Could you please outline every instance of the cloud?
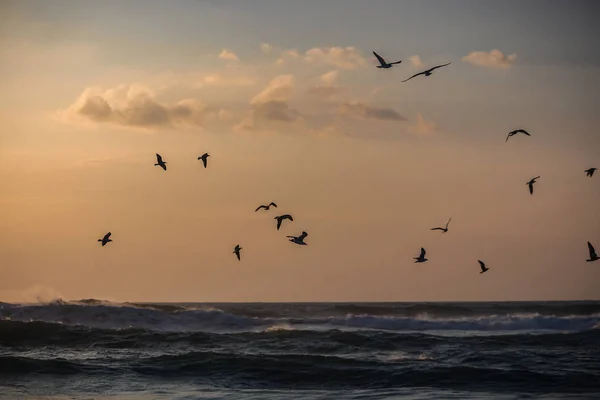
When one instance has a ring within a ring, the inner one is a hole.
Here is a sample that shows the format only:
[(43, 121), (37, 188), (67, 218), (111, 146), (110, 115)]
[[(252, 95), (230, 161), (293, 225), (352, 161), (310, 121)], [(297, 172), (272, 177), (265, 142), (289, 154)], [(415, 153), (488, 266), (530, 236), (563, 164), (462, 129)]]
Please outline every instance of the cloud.
[(406, 119), (396, 111), (390, 108), (383, 108), (371, 106), (365, 103), (357, 101), (352, 102), (346, 102), (341, 105), (339, 112), (344, 115), (366, 119), (392, 121), (405, 121)]
[(222, 86), (245, 86), (254, 85), (256, 82), (252, 79), (246, 76), (242, 75), (224, 75), (220, 73), (216, 73), (207, 75), (202, 79), (202, 83), (207, 85)]
[(289, 74), (287, 75), (281, 75), (272, 79), (262, 91), (252, 98), (251, 104), (266, 103), (272, 101), (287, 101), (293, 92), (294, 84), (294, 79), (293, 75)]
[(86, 88), (74, 103), (60, 114), (68, 121), (74, 118), (83, 119), (97, 123), (109, 123), (123, 126), (143, 128), (166, 127), (177, 125), (185, 125), (197, 127), (201, 127), (208, 116), (214, 114), (212, 110), (200, 101), (193, 99), (184, 99), (172, 105), (164, 104), (157, 101), (150, 90), (140, 85), (122, 85), (105, 91), (96, 88)]
[(340, 92), (341, 88), (334, 85), (338, 82), (337, 81), (339, 76), (339, 70), (334, 70), (324, 74), (319, 77), (319, 79), (323, 84), (307, 88), (307, 93), (317, 97), (326, 98), (330, 98), (334, 96)]
[(305, 62), (318, 66), (327, 65), (342, 69), (356, 69), (366, 64), (366, 60), (358, 52), (354, 47), (323, 47), (321, 48), (313, 48), (306, 51), (304, 57)]
[(516, 60), (517, 56), (516, 53), (511, 54), (506, 56), (499, 50), (496, 49), (489, 52), (481, 51), (472, 52), (462, 58), (462, 61), (467, 62), (471, 64), (476, 66), (496, 68), (510, 68)]
[(436, 124), (431, 121), (426, 121), (423, 117), (421, 113), (417, 113), (417, 120), (416, 124), (408, 127), (408, 131), (413, 133), (425, 135), (423, 134), (432, 134), (438, 131)]
[(410, 56), (409, 59), (415, 67), (423, 67), (424, 64), (422, 62), (419, 55), (412, 55), (414, 56)]
[(272, 52), (273, 48), (273, 46), (267, 43), (261, 43), (260, 46), (262, 52), (266, 54), (270, 54)]
[(280, 58), (276, 61), (276, 65), (280, 66), (284, 64), (288, 61), (290, 60), (294, 60), (300, 57), (300, 56), (299, 52), (295, 49), (289, 49), (291, 50), (286, 50), (282, 52)]
[(221, 59), (232, 61), (239, 61), (239, 60), (238, 56), (234, 53), (226, 49), (223, 49), (221, 53), (217, 56)]

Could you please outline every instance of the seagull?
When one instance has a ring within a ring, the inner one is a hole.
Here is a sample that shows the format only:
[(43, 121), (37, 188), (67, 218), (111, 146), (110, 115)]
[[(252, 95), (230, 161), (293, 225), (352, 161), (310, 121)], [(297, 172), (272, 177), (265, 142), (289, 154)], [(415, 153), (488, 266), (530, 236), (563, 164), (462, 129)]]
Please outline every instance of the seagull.
[(269, 203), (271, 204), (265, 205), (260, 205), (260, 206), (256, 208), (255, 212), (259, 210), (260, 209), (265, 209), (267, 211), (269, 210), (271, 206), (277, 208), (277, 205), (273, 202)]
[(401, 82), (405, 82), (417, 76), (422, 75), (429, 77), (428, 76), (432, 75), (432, 73), (435, 69), (443, 67), (448, 65), (452, 63), (450, 61), (449, 63), (436, 66), (425, 71), (418, 73), (403, 81)]
[(293, 220), (292, 216), (288, 214), (284, 214), (284, 215), (274, 217), (277, 221), (277, 230), (279, 230), (283, 220), (288, 219), (291, 221), (293, 221)]
[(286, 237), (291, 239), (289, 241), (299, 245), (306, 245), (308, 244), (304, 242), (304, 238), (308, 235), (307, 232), (303, 231), (301, 235), (296, 237), (297, 236), (286, 236)]
[(390, 68), (395, 64), (399, 64), (403, 61), (401, 60), (396, 62), (388, 63), (380, 56), (374, 51), (373, 52), (373, 53), (379, 62), (381, 64), (375, 67), (379, 68), (383, 68), (386, 69)]
[(592, 177), (594, 173), (597, 169), (598, 168), (590, 168), (584, 171), (584, 173), (585, 171), (588, 177)]
[(505, 141), (506, 143), (510, 137), (515, 135), (519, 133), (522, 133), (528, 136), (531, 136), (526, 130), (522, 129), (516, 129), (518, 130), (514, 130), (508, 133), (508, 135)]
[(445, 227), (446, 228), (439, 227), (433, 228), (430, 230), (440, 230), (444, 233), (446, 233), (448, 230), (448, 225), (452, 218), (450, 218), (447, 223)]
[(587, 245), (588, 245), (589, 255), (590, 259), (586, 260), (588, 262), (592, 262), (597, 260), (600, 259), (596, 253), (594, 248), (590, 242), (588, 240)]
[(161, 155), (157, 153), (156, 152), (157, 162), (157, 163), (153, 165), (157, 166), (161, 166), (165, 172), (167, 169), (166, 162), (163, 161)]
[(207, 153), (203, 154), (202, 156), (198, 157), (198, 160), (202, 160), (203, 164), (204, 164), (204, 168), (208, 167), (207, 166), (207, 157), (211, 156)]
[(540, 176), (536, 176), (538, 177), (533, 178), (528, 182), (525, 184), (529, 186), (530, 195), (531, 194), (533, 194), (533, 185)]
[(422, 263), (427, 261), (429, 259), (425, 258), (426, 250), (423, 248), (421, 248), (421, 252), (419, 256), (414, 258), (416, 260), (415, 263)]
[(233, 253), (235, 253), (239, 261), (240, 259), (241, 261), (240, 254), (240, 250), (242, 250), (242, 249), (239, 245), (239, 244), (235, 246)]
[(478, 260), (479, 264), (480, 264), (481, 270), (480, 274), (484, 273), (490, 269), (486, 267), (485, 263), (480, 260)]
[(110, 240), (111, 232), (107, 232), (102, 239), (97, 239), (99, 240), (97, 241), (102, 243), (102, 246), (105, 246), (108, 242), (112, 242), (111, 238)]

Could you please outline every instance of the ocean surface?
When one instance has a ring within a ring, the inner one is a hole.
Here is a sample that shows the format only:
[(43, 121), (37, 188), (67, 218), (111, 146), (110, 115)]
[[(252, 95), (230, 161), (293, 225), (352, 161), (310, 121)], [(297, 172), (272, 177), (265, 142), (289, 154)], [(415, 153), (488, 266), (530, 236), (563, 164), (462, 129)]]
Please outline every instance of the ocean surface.
[(446, 303), (335, 303), (119, 304), (96, 300), (23, 305), (0, 303), (0, 399), (117, 399), (132, 400), (161, 399), (556, 399), (600, 399), (600, 302)]

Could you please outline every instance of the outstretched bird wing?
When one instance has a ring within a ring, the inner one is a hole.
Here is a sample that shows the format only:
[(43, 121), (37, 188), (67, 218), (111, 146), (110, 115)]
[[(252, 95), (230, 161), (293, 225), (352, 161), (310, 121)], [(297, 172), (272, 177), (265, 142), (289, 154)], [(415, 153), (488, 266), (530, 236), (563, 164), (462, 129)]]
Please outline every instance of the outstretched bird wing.
[(277, 208), (277, 204), (273, 202), (272, 201), (269, 205), (269, 206), (273, 206)]
[(104, 236), (103, 240), (108, 240), (111, 235), (111, 232), (109, 232)]
[(478, 260), (478, 262), (480, 265), (482, 271), (485, 271), (486, 267), (485, 268), (485, 263), (484, 263), (480, 260)]
[(425, 256), (426, 252), (427, 251), (423, 248), (421, 248), (421, 252), (419, 258), (423, 258)]
[(525, 130), (523, 129), (519, 129), (515, 132), (520, 133), (522, 133), (528, 136), (532, 136)]
[(301, 241), (305, 238), (306, 238), (308, 234), (306, 233), (308, 232), (303, 231), (301, 235), (297, 238)]
[(157, 161), (158, 164), (162, 164), (163, 162), (162, 158), (160, 154), (156, 153)]
[(418, 73), (405, 80), (401, 81), (404, 82), (405, 82), (417, 76), (424, 74), (426, 72), (421, 72), (419, 73)]
[(530, 194), (533, 194), (533, 182), (530, 182), (528, 183)]
[(279, 230), (283, 219), (281, 217), (277, 218), (276, 216), (277, 222), (277, 230)]
[(450, 222), (452, 218), (450, 218), (447, 223), (445, 227), (447, 229)]
[(293, 219), (291, 215), (287, 214), (280, 217), (283, 219), (290, 219), (288, 220), (293, 221)]
[(260, 205), (260, 206), (256, 208), (255, 212), (262, 208), (266, 209), (268, 208), (264, 205)]
[(594, 259), (597, 258), (597, 255), (594, 248), (592, 244), (588, 241), (587, 243), (590, 257), (590, 259)]
[(428, 70), (427, 72), (431, 72), (436, 69), (446, 66), (451, 64), (451, 62), (448, 63), (436, 66)]
[(431, 230), (444, 230), (444, 228), (438, 227), (434, 228), (431, 228)]
[(387, 64), (385, 60), (374, 51), (373, 52), (373, 53), (381, 65), (385, 65)]
[(505, 142), (507, 142), (507, 140), (511, 137), (512, 133), (513, 132), (509, 132), (506, 138)]
[(203, 157), (202, 160), (204, 167), (205, 169), (207, 166), (207, 157)]

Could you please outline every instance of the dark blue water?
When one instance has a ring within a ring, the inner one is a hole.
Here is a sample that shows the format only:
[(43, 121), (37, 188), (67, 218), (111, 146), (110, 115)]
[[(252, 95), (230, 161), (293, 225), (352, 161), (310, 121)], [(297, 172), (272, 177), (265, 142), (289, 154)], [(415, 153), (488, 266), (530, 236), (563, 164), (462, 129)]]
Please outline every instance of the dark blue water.
[(117, 304), (92, 300), (34, 305), (0, 304), (0, 398), (71, 399), (326, 399), (425, 399), (600, 398), (600, 302), (454, 303), (411, 303), (215, 304)]

